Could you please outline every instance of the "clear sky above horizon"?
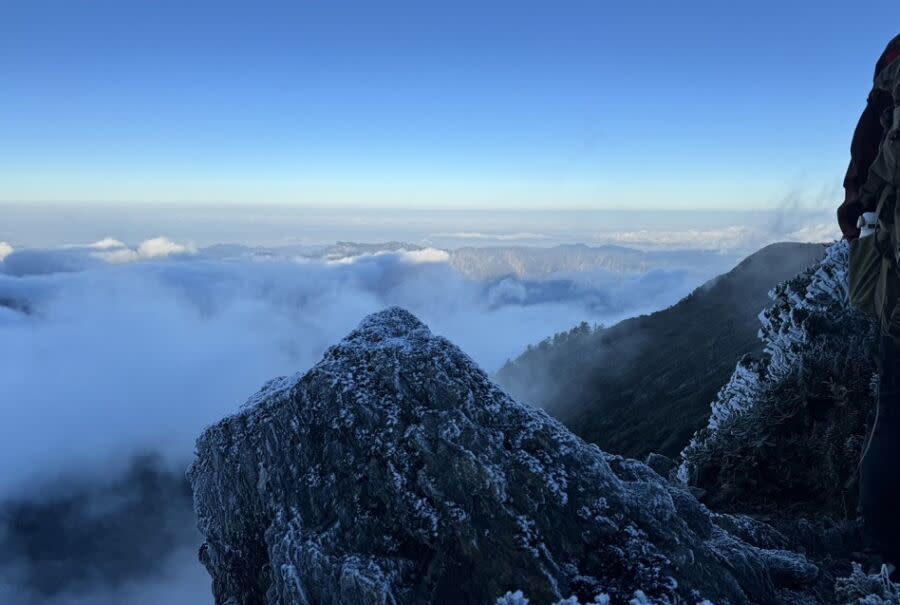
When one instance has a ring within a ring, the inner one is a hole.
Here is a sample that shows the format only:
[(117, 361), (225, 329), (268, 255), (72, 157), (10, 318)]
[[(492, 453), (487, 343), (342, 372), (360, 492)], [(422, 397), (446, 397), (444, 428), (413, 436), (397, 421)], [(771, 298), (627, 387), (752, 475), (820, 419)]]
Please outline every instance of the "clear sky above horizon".
[(624, 2), (122, 2), (18, 0), (0, 5), (0, 201), (253, 202), (359, 207), (472, 208), (759, 208), (791, 204), (836, 206), (853, 126), (865, 102), (876, 58), (900, 25), (900, 4), (893, 2)]

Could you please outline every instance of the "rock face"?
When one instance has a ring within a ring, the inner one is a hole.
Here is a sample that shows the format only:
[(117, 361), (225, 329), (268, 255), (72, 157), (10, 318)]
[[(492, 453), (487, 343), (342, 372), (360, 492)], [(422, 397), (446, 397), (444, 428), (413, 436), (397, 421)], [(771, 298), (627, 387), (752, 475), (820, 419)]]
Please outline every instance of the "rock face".
[(817, 568), (746, 518), (712, 514), (686, 490), (670, 483), (642, 463), (608, 455), (582, 441), (546, 414), (510, 399), (457, 347), (432, 333), (408, 312), (395, 308), (370, 316), (305, 375), (272, 380), (236, 414), (207, 429), (197, 442), (197, 459), (189, 471), (200, 528), (206, 539), (200, 557), (211, 575), (217, 604), (287, 604), (490, 603), (518, 589), (535, 605), (550, 604), (573, 595), (583, 602), (646, 603), (816, 603)]

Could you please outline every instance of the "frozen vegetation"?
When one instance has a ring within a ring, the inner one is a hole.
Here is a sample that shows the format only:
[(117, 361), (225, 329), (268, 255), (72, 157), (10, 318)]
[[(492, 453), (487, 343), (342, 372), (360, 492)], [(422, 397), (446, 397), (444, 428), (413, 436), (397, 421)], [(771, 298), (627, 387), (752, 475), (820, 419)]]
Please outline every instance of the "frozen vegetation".
[(745, 356), (713, 402), (708, 426), (698, 432), (684, 450), (678, 474), (680, 480), (706, 490), (717, 506), (760, 510), (800, 507), (812, 514), (852, 517), (856, 495), (853, 486), (870, 412), (874, 409), (875, 366), (872, 356), (874, 325), (869, 319), (849, 306), (846, 283), (847, 244), (833, 244), (821, 262), (778, 286), (771, 294), (772, 305), (760, 314), (763, 354), (757, 357)]

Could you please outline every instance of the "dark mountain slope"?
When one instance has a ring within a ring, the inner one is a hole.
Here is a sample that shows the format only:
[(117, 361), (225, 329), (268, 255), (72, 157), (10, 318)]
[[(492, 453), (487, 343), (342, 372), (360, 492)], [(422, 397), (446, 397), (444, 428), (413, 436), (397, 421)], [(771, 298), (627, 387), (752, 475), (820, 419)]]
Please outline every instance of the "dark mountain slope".
[(694, 432), (706, 423), (710, 403), (743, 354), (760, 352), (758, 313), (768, 304), (768, 292), (780, 282), (792, 277), (824, 256), (824, 245), (784, 243), (769, 245), (746, 259), (727, 274), (715, 278), (675, 305), (657, 313), (626, 320), (606, 329), (592, 330), (586, 325), (543, 342), (502, 368), (496, 378), (510, 393), (555, 415), (579, 435), (614, 453), (638, 457), (653, 451), (675, 456)]

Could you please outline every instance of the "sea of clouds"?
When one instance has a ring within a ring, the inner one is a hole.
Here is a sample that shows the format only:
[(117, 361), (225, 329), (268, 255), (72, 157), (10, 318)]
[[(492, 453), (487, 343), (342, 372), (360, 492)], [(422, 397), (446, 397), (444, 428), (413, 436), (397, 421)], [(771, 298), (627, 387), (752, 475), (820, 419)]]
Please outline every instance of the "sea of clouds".
[(446, 251), (432, 249), (370, 253), (334, 259), (250, 257), (233, 260), (209, 259), (190, 245), (155, 237), (130, 248), (113, 238), (82, 246), (7, 251), (0, 263), (0, 388), (6, 421), (0, 425), (0, 442), (8, 455), (0, 457), (0, 494), (67, 466), (105, 469), (128, 452), (153, 448), (175, 457), (189, 456), (193, 441), (203, 426), (232, 411), (270, 377), (308, 370), (328, 347), (350, 332), (363, 317), (392, 304), (409, 308), (436, 332), (449, 337), (490, 372), (531, 344), (583, 321), (604, 323), (673, 303), (707, 277), (687, 269), (657, 270), (624, 279), (619, 275), (582, 284), (570, 280), (537, 282), (508, 278), (486, 283), (465, 278), (449, 265)]
[[(338, 257), (244, 254), (227, 260), (186, 243), (158, 236), (130, 246), (110, 237), (91, 244), (38, 249), (0, 244), (0, 440), (0, 515), (6, 523), (0, 534), (0, 601), (25, 605), (67, 603), (200, 603), (209, 600), (208, 578), (194, 556), (198, 538), (189, 514), (189, 499), (174, 486), (150, 519), (127, 496), (150, 478), (178, 483), (203, 427), (234, 411), (269, 378), (305, 371), (368, 314), (394, 304), (410, 309), (440, 335), (447, 336), (490, 372), (539, 340), (584, 321), (609, 324), (628, 316), (669, 306), (718, 271), (709, 266), (651, 270), (638, 275), (591, 274), (589, 279), (530, 280), (507, 277), (491, 281), (470, 279), (452, 268), (447, 251), (432, 249), (377, 251)], [(60, 568), (50, 549), (42, 553), (27, 544), (36, 540), (66, 540), (66, 530), (49, 522), (63, 517), (70, 527), (92, 526), (100, 514), (102, 527), (122, 527), (114, 539), (131, 543), (115, 556), (136, 561), (111, 575), (105, 571), (111, 564), (101, 546), (80, 566)], [(148, 563), (140, 552), (155, 524), (176, 525), (180, 528)], [(151, 471), (134, 474), (135, 458), (148, 454), (156, 460)]]

